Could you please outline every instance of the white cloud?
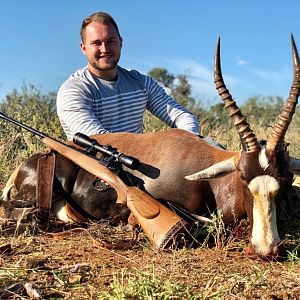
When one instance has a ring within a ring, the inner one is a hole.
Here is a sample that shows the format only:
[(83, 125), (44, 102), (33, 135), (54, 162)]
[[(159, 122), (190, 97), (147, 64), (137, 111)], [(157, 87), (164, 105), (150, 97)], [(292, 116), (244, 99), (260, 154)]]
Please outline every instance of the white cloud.
[(285, 72), (272, 71), (259, 69), (253, 68), (251, 68), (250, 71), (256, 75), (266, 80), (273, 82), (281, 82), (289, 78), (288, 74)]
[[(176, 58), (162, 59), (157, 57), (155, 58), (150, 58), (146, 60), (141, 60), (137, 61), (136, 58), (133, 63), (136, 69), (145, 74), (153, 68), (157, 67), (161, 67), (165, 68), (174, 75), (185, 74), (189, 77), (189, 81), (192, 87), (192, 92), (194, 97), (197, 98), (209, 97), (210, 98), (218, 96), (214, 85), (213, 64), (211, 61), (208, 66), (201, 64), (198, 61), (185, 58)], [(228, 87), (232, 87), (237, 85), (240, 81), (238, 78), (224, 74), (223, 73), (224, 80)]]
[(197, 61), (183, 58), (177, 59), (169, 59), (165, 61), (167, 68), (171, 73), (176, 74), (185, 74), (189, 77), (189, 81), (192, 87), (193, 94), (200, 97), (204, 95), (209, 97), (216, 96), (215, 86), (214, 85), (213, 72), (213, 68), (210, 69), (207, 67), (198, 63)]
[(242, 59), (238, 59), (237, 61), (237, 65), (240, 66), (248, 65), (250, 63)]

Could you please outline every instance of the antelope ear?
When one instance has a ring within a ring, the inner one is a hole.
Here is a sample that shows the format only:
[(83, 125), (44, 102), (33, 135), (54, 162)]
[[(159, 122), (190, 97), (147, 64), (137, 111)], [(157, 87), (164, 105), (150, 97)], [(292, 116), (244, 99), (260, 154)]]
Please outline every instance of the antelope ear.
[(235, 157), (232, 157), (232, 158), (219, 162), (213, 165), (206, 169), (191, 175), (185, 176), (186, 179), (191, 180), (211, 179), (225, 175), (236, 170), (236, 164)]
[(295, 175), (298, 176), (300, 176), (300, 160), (289, 156), (289, 171)]

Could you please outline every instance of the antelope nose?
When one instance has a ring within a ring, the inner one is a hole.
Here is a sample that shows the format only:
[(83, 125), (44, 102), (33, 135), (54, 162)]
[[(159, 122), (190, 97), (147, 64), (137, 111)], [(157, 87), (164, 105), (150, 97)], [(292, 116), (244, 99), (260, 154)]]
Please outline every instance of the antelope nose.
[(245, 249), (246, 253), (250, 255), (255, 254), (262, 257), (266, 257), (272, 258), (270, 257), (275, 257), (278, 255), (279, 251), (279, 246), (280, 248), (279, 242), (274, 246), (270, 247), (269, 251), (267, 251), (261, 252), (259, 248), (260, 247), (254, 246), (256, 245), (251, 244)]

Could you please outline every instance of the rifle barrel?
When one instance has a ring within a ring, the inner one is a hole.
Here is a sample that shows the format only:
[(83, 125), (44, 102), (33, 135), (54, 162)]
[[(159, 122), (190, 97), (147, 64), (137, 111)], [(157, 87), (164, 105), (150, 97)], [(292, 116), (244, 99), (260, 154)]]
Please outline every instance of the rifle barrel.
[(4, 114), (5, 113), (0, 112), (0, 118), (1, 118), (14, 124), (25, 129), (42, 138), (49, 137), (45, 134), (44, 134), (37, 130), (32, 128), (32, 127), (26, 125), (17, 121), (17, 120), (11, 118)]
[(47, 146), (59, 153), (76, 164), (83, 169), (108, 183), (112, 187), (116, 190), (118, 197), (116, 203), (127, 204), (128, 208), (130, 209), (148, 237), (155, 246), (160, 249), (163, 249), (174, 243), (176, 236), (180, 233), (186, 231), (186, 227), (187, 223), (184, 220), (151, 196), (146, 193), (135, 186), (128, 186), (114, 173), (106, 167), (100, 164), (97, 164), (97, 159), (80, 150), (56, 140), (34, 129), (11, 118), (0, 112), (0, 118), (12, 123), (29, 131), (40, 137), (46, 146)]

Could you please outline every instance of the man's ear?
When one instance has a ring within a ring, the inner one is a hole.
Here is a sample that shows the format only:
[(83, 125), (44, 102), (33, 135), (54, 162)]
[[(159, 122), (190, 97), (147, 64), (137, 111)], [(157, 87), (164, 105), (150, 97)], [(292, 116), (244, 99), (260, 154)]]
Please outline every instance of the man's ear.
[(123, 42), (123, 40), (121, 36), (120, 37), (120, 48), (122, 48)]
[(80, 47), (83, 53), (86, 55), (86, 50), (85, 46), (83, 42), (81, 42), (80, 45)]

